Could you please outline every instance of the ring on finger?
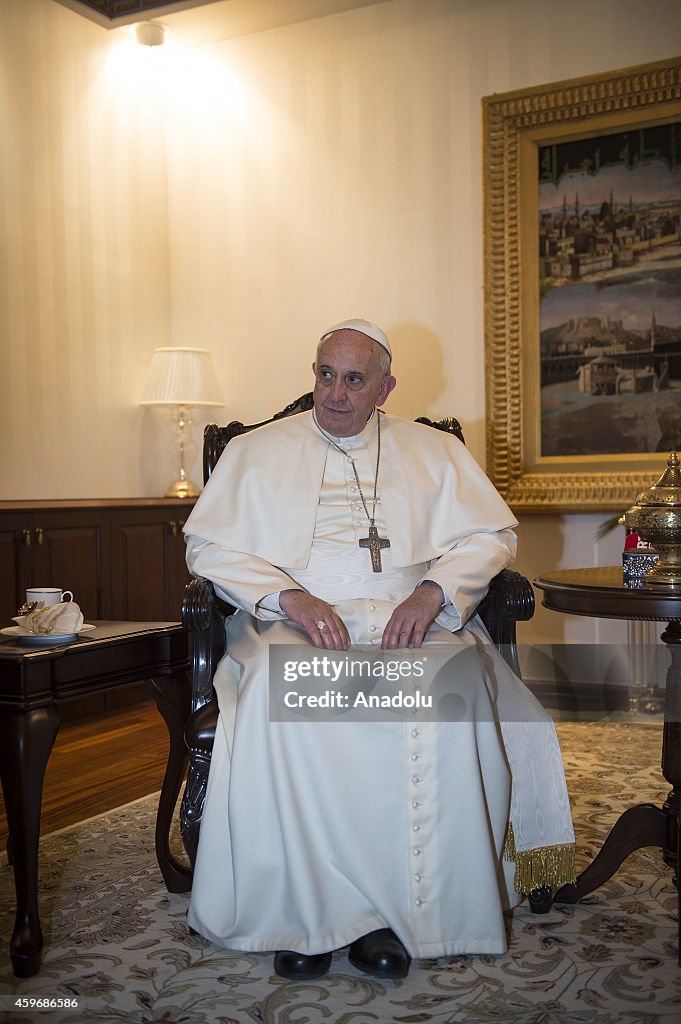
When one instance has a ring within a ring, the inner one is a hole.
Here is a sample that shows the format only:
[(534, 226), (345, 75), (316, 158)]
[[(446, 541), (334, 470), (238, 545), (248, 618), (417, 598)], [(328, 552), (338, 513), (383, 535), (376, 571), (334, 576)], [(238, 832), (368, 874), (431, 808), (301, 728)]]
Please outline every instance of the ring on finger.
[(322, 620), (318, 620), (315, 624), (320, 632), (326, 629), (326, 623)]

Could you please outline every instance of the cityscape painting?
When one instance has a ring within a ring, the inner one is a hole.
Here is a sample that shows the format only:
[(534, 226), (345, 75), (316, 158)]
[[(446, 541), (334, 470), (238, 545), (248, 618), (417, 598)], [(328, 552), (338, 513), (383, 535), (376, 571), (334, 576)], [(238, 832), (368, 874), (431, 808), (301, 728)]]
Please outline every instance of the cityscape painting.
[(681, 448), (681, 56), (660, 61), (483, 97), (483, 153), (485, 324), (486, 470), (515, 513), (621, 512), (662, 475), (670, 451)]
[(539, 147), (538, 255), (540, 356), (540, 448), (542, 457), (668, 452), (681, 448), (681, 121), (674, 121)]

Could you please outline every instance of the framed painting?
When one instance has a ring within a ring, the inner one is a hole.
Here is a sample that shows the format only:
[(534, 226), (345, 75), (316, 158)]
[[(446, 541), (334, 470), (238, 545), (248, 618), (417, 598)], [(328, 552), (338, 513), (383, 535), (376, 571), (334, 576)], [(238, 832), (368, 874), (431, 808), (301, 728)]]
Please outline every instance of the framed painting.
[(625, 70), (484, 98), (485, 313), (487, 425), (487, 470), (499, 490), (516, 512), (623, 511), (664, 472), (667, 452), (681, 448), (681, 58)]

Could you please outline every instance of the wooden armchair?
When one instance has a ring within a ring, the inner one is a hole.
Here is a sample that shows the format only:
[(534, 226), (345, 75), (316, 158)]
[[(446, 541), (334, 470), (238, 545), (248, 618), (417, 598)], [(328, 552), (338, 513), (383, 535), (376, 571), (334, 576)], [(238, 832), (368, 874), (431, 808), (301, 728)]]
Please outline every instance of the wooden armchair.
[[(193, 672), (191, 713), (185, 728), (185, 740), (189, 755), (189, 769), (181, 807), (181, 830), (184, 844), (192, 866), (195, 860), (218, 712), (213, 685), (214, 672), (225, 651), (225, 619), (235, 610), (216, 595), (212, 583), (205, 579), (195, 579), (186, 587), (182, 610), (183, 623), (193, 636)], [(514, 671), (520, 675), (516, 647), (516, 622), (530, 619), (534, 611), (534, 593), (528, 580), (516, 572), (505, 570), (491, 581), (489, 590), (478, 610), (493, 641)], [(237, 420), (224, 427), (210, 424), (205, 429), (203, 456), (204, 481), (208, 480), (225, 446), (232, 438), (264, 424), (245, 425)], [(460, 425), (456, 419), (448, 418), (436, 421), (421, 416), (417, 421), (451, 433), (464, 440)], [(312, 408), (312, 396), (309, 392), (275, 415), (272, 420), (296, 414)]]

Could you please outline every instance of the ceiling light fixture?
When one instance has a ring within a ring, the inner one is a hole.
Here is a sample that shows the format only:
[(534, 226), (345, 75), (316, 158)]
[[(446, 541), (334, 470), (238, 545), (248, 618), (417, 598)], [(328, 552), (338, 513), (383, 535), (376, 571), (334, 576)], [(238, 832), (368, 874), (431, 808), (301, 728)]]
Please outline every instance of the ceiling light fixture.
[(134, 26), (134, 31), (136, 40), (139, 44), (151, 47), (163, 45), (166, 39), (166, 27), (160, 22), (149, 21), (139, 23)]

